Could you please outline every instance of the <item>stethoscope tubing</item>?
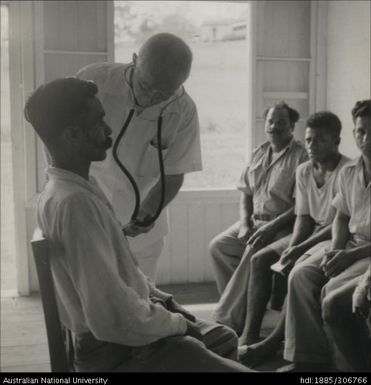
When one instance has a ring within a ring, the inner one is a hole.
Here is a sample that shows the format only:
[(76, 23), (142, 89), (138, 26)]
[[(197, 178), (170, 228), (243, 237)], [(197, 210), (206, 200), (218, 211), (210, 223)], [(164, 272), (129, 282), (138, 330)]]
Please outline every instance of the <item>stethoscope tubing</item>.
[[(157, 145), (160, 174), (161, 191), (159, 205), (154, 215), (148, 219), (140, 222), (137, 217), (139, 212), (141, 201), (140, 192), (137, 184), (134, 178), (123, 164), (118, 155), (118, 147), (133, 117), (135, 110), (131, 109), (119, 134), (114, 142), (112, 153), (114, 159), (120, 169), (126, 176), (129, 180), (133, 188), (135, 196), (135, 204), (133, 212), (131, 216), (131, 222), (142, 227), (148, 227), (154, 223), (160, 215), (163, 209), (165, 198), (165, 177), (164, 162), (162, 152), (162, 123), (163, 117), (162, 115), (166, 108), (177, 99), (184, 95), (184, 87), (182, 87), (182, 93), (177, 98), (170, 101), (161, 109), (157, 122)], [(130, 86), (130, 84), (127, 80), (126, 76), (127, 70), (134, 66), (128, 66), (124, 72), (124, 78), (127, 84)]]

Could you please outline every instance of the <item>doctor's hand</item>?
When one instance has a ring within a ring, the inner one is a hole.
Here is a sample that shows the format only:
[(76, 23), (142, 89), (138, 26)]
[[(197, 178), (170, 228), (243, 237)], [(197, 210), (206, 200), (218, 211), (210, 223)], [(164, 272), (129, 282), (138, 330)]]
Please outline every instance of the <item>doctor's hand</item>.
[(135, 237), (141, 234), (147, 233), (154, 227), (154, 223), (148, 226), (142, 226), (135, 221), (132, 221), (122, 229), (125, 235), (131, 237)]
[(138, 213), (136, 220), (131, 222), (123, 228), (123, 231), (125, 235), (131, 237), (135, 237), (141, 234), (148, 233), (154, 227), (154, 223), (151, 224), (147, 226), (145, 226), (141, 223), (148, 221), (153, 216), (147, 211), (146, 211), (142, 208), (140, 209)]

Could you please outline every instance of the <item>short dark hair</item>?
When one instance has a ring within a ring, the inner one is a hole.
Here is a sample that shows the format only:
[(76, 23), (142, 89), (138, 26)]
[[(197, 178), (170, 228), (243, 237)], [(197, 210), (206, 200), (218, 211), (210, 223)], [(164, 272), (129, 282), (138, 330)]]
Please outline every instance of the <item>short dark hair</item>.
[(291, 124), (294, 124), (299, 120), (300, 116), (299, 112), (289, 106), (286, 102), (282, 101), (276, 103), (272, 106), (269, 107), (265, 110), (263, 116), (265, 120), (270, 109), (275, 108), (283, 108), (287, 110), (289, 118)]
[(354, 124), (357, 117), (370, 117), (371, 119), (371, 101), (370, 99), (368, 100), (357, 101), (354, 107), (351, 112), (352, 113), (352, 117)]
[(95, 83), (72, 77), (67, 78), (56, 79), (37, 88), (27, 100), (24, 110), (26, 120), (30, 122), (44, 143), (48, 145), (55, 144), (63, 128), (71, 124), (82, 124), (83, 115), (87, 107), (87, 101), (97, 95), (98, 89)]
[(327, 133), (328, 133), (334, 136), (339, 137), (341, 132), (342, 126), (340, 119), (337, 115), (329, 111), (320, 111), (309, 116), (306, 122), (306, 127), (314, 129), (320, 129)]

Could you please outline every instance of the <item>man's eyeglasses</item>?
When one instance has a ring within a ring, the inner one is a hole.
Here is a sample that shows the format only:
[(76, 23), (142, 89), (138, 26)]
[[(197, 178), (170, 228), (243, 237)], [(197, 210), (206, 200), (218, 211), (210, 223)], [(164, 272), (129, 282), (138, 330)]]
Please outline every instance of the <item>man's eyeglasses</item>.
[(156, 89), (149, 84), (142, 78), (138, 72), (137, 71), (136, 77), (137, 83), (143, 93), (149, 96), (153, 99), (160, 99), (165, 100), (169, 98), (175, 94), (176, 90), (173, 92), (165, 92), (161, 90)]

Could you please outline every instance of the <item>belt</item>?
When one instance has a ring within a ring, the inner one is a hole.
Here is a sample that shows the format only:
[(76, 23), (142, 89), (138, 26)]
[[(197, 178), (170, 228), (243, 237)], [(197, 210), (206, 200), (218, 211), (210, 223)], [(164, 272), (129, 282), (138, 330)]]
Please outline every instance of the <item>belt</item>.
[(270, 214), (272, 215), (266, 214), (253, 214), (252, 217), (252, 219), (262, 221), (270, 221), (278, 217), (281, 214)]

